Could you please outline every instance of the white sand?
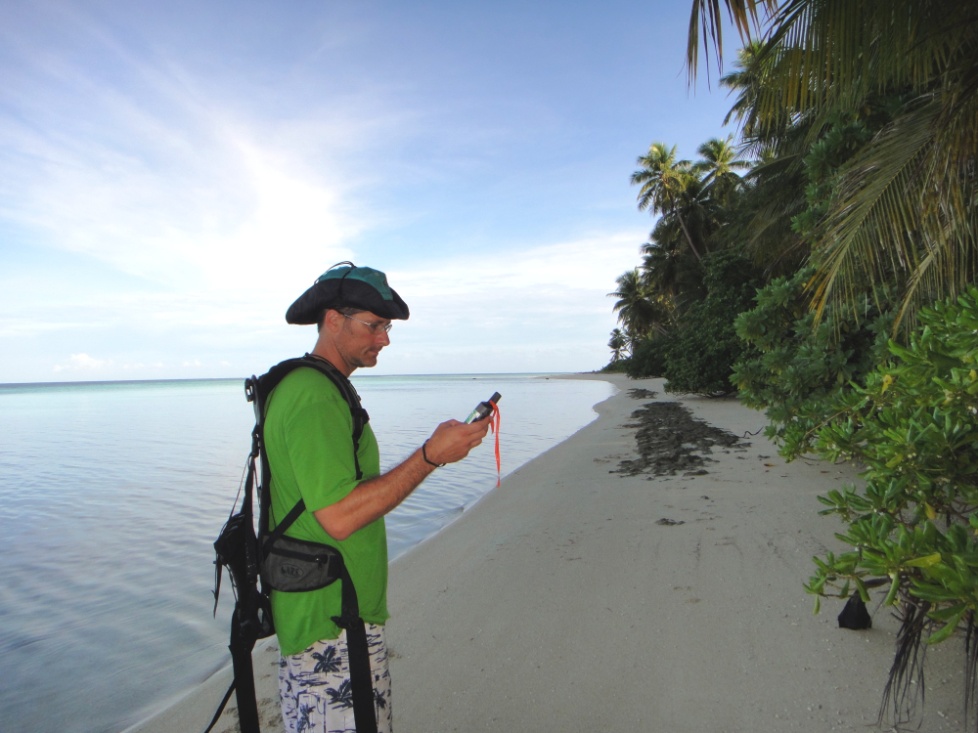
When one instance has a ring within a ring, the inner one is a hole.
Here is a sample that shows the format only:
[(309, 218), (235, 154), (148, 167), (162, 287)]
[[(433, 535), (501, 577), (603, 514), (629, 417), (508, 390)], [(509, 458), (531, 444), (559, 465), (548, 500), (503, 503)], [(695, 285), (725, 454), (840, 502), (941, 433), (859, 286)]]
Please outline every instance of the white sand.
[[(855, 478), (850, 469), (807, 460), (786, 463), (767, 440), (757, 435), (730, 449), (715, 448), (705, 475), (656, 478), (609, 473), (624, 459), (635, 457), (635, 427), (628, 417), (649, 400), (630, 397), (631, 388), (652, 389), (660, 401), (679, 401), (700, 419), (740, 436), (763, 428), (765, 418), (731, 400), (681, 398), (663, 393), (661, 381), (605, 377), (623, 390), (598, 407), (600, 419), (518, 471), (447, 528), (394, 563), (391, 574), (389, 640), (392, 660), (396, 733), (560, 731), (606, 731), (672, 733), (763, 733), (873, 730), (893, 650), (897, 624), (874, 597), (872, 631), (846, 631), (836, 625), (841, 602), (825, 601), (820, 615), (812, 615), (813, 599), (802, 588), (812, 572), (812, 555), (844, 549), (834, 535), (840, 525), (820, 515), (816, 496)], [(907, 726), (927, 732), (964, 731), (961, 644), (955, 640), (928, 651), (926, 703)], [(136, 730), (140, 733), (202, 732), (229, 680), (226, 671)], [(265, 731), (281, 731), (276, 688), (277, 652), (273, 643), (255, 653)], [(226, 713), (218, 729), (232, 731), (237, 720)], [(894, 729), (891, 710), (882, 729)]]

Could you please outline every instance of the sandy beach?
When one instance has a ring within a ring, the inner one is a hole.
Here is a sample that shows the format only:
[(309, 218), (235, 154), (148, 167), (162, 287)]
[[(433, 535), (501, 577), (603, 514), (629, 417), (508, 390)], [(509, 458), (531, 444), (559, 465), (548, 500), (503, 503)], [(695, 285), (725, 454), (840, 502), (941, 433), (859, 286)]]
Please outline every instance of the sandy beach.
[[(842, 601), (823, 601), (821, 614), (813, 615), (813, 598), (804, 592), (815, 554), (844, 549), (834, 534), (840, 527), (834, 519), (820, 516), (817, 496), (856, 478), (853, 469), (806, 459), (787, 464), (761, 433), (765, 417), (730, 399), (714, 400), (665, 394), (660, 381), (601, 376), (621, 390), (598, 407), (598, 420), (513, 474), (448, 527), (395, 562), (391, 570), (389, 641), (392, 660), (394, 726), (399, 733), (554, 731), (647, 731), (657, 733), (760, 733), (790, 731), (863, 731), (874, 729), (898, 628), (878, 590), (870, 606), (873, 629), (853, 631), (837, 628)], [(887, 708), (881, 730), (964, 731), (962, 642), (955, 640), (927, 651), (926, 704), (898, 718)], [(204, 729), (231, 676), (224, 671), (131, 733), (190, 733)], [(282, 731), (277, 698), (277, 648), (270, 642), (255, 652), (263, 731)], [(219, 722), (218, 731), (237, 729), (232, 709)]]

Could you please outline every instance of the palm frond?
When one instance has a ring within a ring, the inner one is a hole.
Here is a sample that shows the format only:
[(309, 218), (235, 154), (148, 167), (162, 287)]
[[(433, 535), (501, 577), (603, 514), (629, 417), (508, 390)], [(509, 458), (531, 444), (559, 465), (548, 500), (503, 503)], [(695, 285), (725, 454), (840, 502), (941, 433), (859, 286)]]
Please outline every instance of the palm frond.
[[(697, 73), (701, 32), (703, 41), (709, 40), (714, 50), (718, 70), (722, 70), (722, 49), (723, 39), (720, 0), (694, 0), (692, 7), (688, 30), (686, 63), (689, 83), (693, 83)], [(752, 38), (760, 33), (763, 14), (774, 14), (777, 7), (777, 0), (724, 0), (728, 15), (743, 43), (749, 43)]]
[(845, 167), (836, 202), (827, 222), (822, 240), (826, 245), (818, 254), (818, 272), (812, 285), (815, 305), (819, 317), (829, 302), (850, 303), (855, 283), (870, 283), (873, 287), (897, 284), (904, 290), (896, 327), (913, 325), (918, 307), (938, 298), (956, 294), (978, 276), (978, 245), (975, 226), (974, 178), (967, 163), (975, 158), (967, 155), (962, 165), (962, 151), (968, 148), (960, 139), (971, 136), (971, 129), (957, 135), (952, 125), (941, 123), (948, 111), (942, 95), (927, 95), (889, 125)]
[(908, 280), (919, 261), (914, 246), (915, 236), (921, 229), (920, 198), (913, 195), (922, 174), (921, 167), (928, 148), (933, 142), (933, 123), (940, 110), (935, 103), (923, 103), (918, 108), (896, 120), (879, 135), (875, 143), (856, 155), (843, 170), (835, 207), (828, 217), (821, 239), (825, 246), (815, 254), (818, 271), (810, 284), (819, 319), (828, 302), (853, 303), (854, 284), (886, 282), (896, 275)]

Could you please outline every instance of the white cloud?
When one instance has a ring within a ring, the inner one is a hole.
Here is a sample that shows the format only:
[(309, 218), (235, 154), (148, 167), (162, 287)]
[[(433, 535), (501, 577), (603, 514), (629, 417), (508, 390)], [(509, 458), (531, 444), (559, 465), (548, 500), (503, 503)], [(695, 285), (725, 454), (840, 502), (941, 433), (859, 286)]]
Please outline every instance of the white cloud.
[(57, 364), (53, 367), (53, 371), (57, 373), (64, 372), (98, 372), (112, 366), (112, 360), (98, 359), (84, 353), (78, 353), (76, 354), (71, 354), (66, 363)]
[(569, 318), (586, 313), (611, 313), (606, 294), (613, 290), (617, 276), (635, 265), (643, 235), (642, 230), (593, 235), (576, 240), (526, 246), (515, 251), (511, 248), (470, 253), (417, 267), (399, 267), (390, 274), (391, 283), (413, 308), (429, 311), (440, 310), (442, 318), (453, 320), (476, 317), (481, 321), (494, 318), (523, 319), (536, 316), (550, 318)]

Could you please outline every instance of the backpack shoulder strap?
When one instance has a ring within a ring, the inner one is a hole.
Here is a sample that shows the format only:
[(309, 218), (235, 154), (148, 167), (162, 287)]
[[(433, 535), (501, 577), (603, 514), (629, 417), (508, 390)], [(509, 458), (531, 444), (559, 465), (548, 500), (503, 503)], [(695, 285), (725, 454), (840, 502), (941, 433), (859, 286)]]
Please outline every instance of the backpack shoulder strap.
[[(269, 486), (271, 473), (264, 447), (264, 420), (268, 400), (272, 392), (288, 374), (301, 366), (314, 369), (330, 379), (348, 404), (353, 422), (352, 443), (354, 461), (357, 481), (363, 478), (358, 456), (359, 444), (365, 426), (369, 420), (369, 415), (362, 405), (359, 395), (348, 378), (329, 362), (308, 353), (302, 357), (291, 358), (281, 362), (260, 377), (253, 377), (246, 381), (246, 393), (248, 400), (254, 402), (256, 421), (253, 437), (253, 452), (260, 457), (262, 478), (259, 486), (260, 508), (259, 533), (263, 534), (267, 531), (270, 506)], [(266, 547), (284, 533), (306, 507), (301, 498), (268, 537), (268, 543), (263, 543)]]
[[(360, 397), (350, 380), (328, 361), (307, 353), (302, 357), (292, 358), (279, 363), (259, 378), (251, 377), (255, 384), (254, 392), (255, 396), (256, 426), (263, 427), (265, 407), (270, 394), (286, 376), (297, 368), (305, 367), (314, 369), (330, 379), (348, 404), (353, 422), (352, 432), (355, 455), (365, 426), (369, 421), (369, 415), (362, 406)], [(362, 474), (357, 464), (357, 479), (362, 478)]]

